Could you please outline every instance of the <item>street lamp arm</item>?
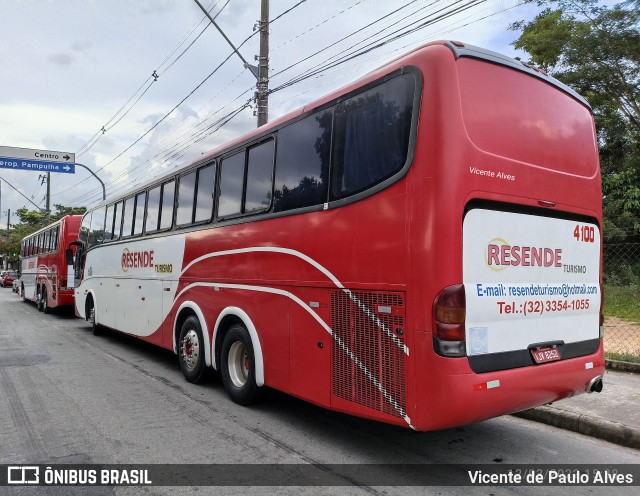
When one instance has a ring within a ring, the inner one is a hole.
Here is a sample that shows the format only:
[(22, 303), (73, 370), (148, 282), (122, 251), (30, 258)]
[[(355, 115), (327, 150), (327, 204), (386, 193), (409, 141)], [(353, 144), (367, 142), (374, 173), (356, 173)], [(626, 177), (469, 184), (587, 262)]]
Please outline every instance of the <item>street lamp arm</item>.
[(77, 162), (76, 161), (74, 165), (82, 167), (91, 173), (100, 183), (102, 187), (102, 192), (103, 200), (106, 200), (106, 194), (105, 185), (103, 181), (88, 167), (87, 166)]

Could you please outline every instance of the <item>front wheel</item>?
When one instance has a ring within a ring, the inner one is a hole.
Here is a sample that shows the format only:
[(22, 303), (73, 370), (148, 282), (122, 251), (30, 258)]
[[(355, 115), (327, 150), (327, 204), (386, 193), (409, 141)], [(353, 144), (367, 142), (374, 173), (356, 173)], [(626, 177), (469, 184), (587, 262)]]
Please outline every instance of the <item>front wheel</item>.
[(43, 313), (47, 314), (50, 313), (50, 307), (48, 306), (47, 293), (46, 288), (42, 288), (42, 298), (41, 305)]
[(93, 335), (96, 336), (103, 334), (101, 326), (96, 322), (96, 314), (95, 307), (94, 303), (92, 299), (90, 299), (87, 306), (87, 319), (90, 323), (92, 328)]
[(224, 337), (221, 353), (221, 372), (223, 384), (230, 398), (236, 403), (243, 405), (249, 405), (257, 399), (260, 388), (256, 385), (255, 372), (255, 357), (250, 336), (245, 326), (241, 324), (234, 324)]
[(182, 326), (179, 338), (178, 347), (178, 352), (179, 362), (184, 376), (187, 381), (193, 383), (197, 383), (202, 379), (205, 369), (205, 346), (201, 326), (198, 319), (194, 316), (190, 316), (185, 321)]
[(42, 289), (39, 285), (37, 288), (36, 299), (36, 304), (38, 311), (42, 311), (43, 310), (42, 305)]

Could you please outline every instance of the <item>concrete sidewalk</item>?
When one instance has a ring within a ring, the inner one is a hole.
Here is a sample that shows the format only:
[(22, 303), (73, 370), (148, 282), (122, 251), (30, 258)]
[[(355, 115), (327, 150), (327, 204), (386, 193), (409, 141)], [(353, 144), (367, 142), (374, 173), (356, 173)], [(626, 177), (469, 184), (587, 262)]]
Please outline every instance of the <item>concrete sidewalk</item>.
[(618, 371), (608, 368), (604, 377), (604, 387), (601, 393), (584, 394), (547, 405), (514, 414), (519, 417), (544, 423), (583, 434), (603, 439), (624, 446), (640, 449), (640, 373)]

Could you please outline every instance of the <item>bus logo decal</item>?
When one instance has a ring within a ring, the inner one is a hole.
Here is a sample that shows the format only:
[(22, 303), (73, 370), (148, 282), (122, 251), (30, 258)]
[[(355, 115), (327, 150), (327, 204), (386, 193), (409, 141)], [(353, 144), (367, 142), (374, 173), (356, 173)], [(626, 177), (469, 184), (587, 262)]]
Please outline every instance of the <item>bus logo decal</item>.
[(123, 272), (127, 272), (130, 268), (153, 268), (154, 250), (146, 251), (141, 251), (131, 252), (128, 248), (124, 247), (121, 259), (121, 265)]
[(556, 248), (529, 246), (511, 245), (502, 238), (494, 238), (487, 244), (487, 249), (484, 254), (485, 261), (489, 268), (495, 271), (501, 271), (510, 266), (537, 267), (562, 267), (562, 248)]

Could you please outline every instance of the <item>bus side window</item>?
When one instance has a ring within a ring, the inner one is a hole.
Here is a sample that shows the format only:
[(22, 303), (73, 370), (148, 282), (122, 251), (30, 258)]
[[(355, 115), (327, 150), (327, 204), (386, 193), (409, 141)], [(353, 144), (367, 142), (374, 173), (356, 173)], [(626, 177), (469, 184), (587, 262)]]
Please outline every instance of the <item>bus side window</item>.
[(415, 82), (411, 74), (396, 77), (378, 86), (346, 100), (336, 107), (333, 133), (332, 176), (331, 199), (336, 200), (361, 192), (385, 180), (403, 168), (407, 159), (411, 124), (413, 97)]
[(114, 205), (114, 209), (113, 234), (111, 239), (116, 240), (120, 238), (121, 236), (122, 212), (123, 210), (123, 202), (119, 202)]
[(104, 240), (105, 242), (111, 240), (113, 236), (113, 221), (114, 205), (109, 205), (106, 210), (105, 227)]
[(160, 216), (160, 229), (162, 230), (171, 229), (173, 222), (173, 217), (175, 194), (175, 181), (171, 181), (163, 184), (162, 195), (162, 202)]
[(58, 248), (58, 242), (59, 232), (60, 226), (59, 225), (54, 228), (53, 232), (52, 245), (52, 250), (57, 252)]
[(105, 216), (106, 207), (102, 207), (93, 211), (89, 236), (89, 240), (88, 245), (90, 247), (101, 244), (104, 240)]
[(153, 232), (158, 230), (159, 226), (160, 203), (161, 197), (161, 185), (156, 187), (148, 191), (147, 212), (145, 223), (145, 232), (148, 233)]
[(91, 219), (92, 211), (86, 213), (82, 220), (81, 225), (78, 236), (78, 240), (86, 244), (88, 240), (90, 227), (91, 223)]
[(191, 172), (191, 173), (181, 176), (179, 180), (178, 195), (178, 205), (176, 217), (176, 225), (183, 226), (192, 223), (196, 182), (196, 171)]
[(135, 217), (133, 229), (133, 235), (136, 236), (142, 234), (144, 222), (145, 209), (146, 197), (146, 192), (143, 192), (136, 195), (135, 200), (136, 198)]
[(124, 203), (124, 207), (122, 229), (122, 238), (130, 237), (133, 231), (134, 209), (135, 197), (131, 197), (126, 199)]
[(248, 149), (247, 170), (247, 179), (244, 209), (244, 213), (246, 213), (269, 210), (271, 203), (273, 180), (274, 148), (274, 139), (268, 141), (252, 148)]
[(46, 253), (49, 251), (49, 231), (51, 230), (47, 230), (43, 232), (43, 252)]
[(279, 130), (278, 135), (274, 196), (274, 212), (284, 211), (304, 207), (323, 204), (327, 201), (329, 164), (332, 121), (333, 110), (326, 110), (307, 117)]
[(214, 197), (215, 187), (215, 164), (210, 164), (210, 165), (203, 167), (198, 170), (197, 187), (197, 191), (194, 218), (194, 222), (211, 221), (213, 214)]
[(220, 171), (220, 189), (218, 203), (218, 217), (223, 217), (240, 214), (241, 213), (244, 176), (245, 155), (244, 151), (228, 157), (221, 162)]

